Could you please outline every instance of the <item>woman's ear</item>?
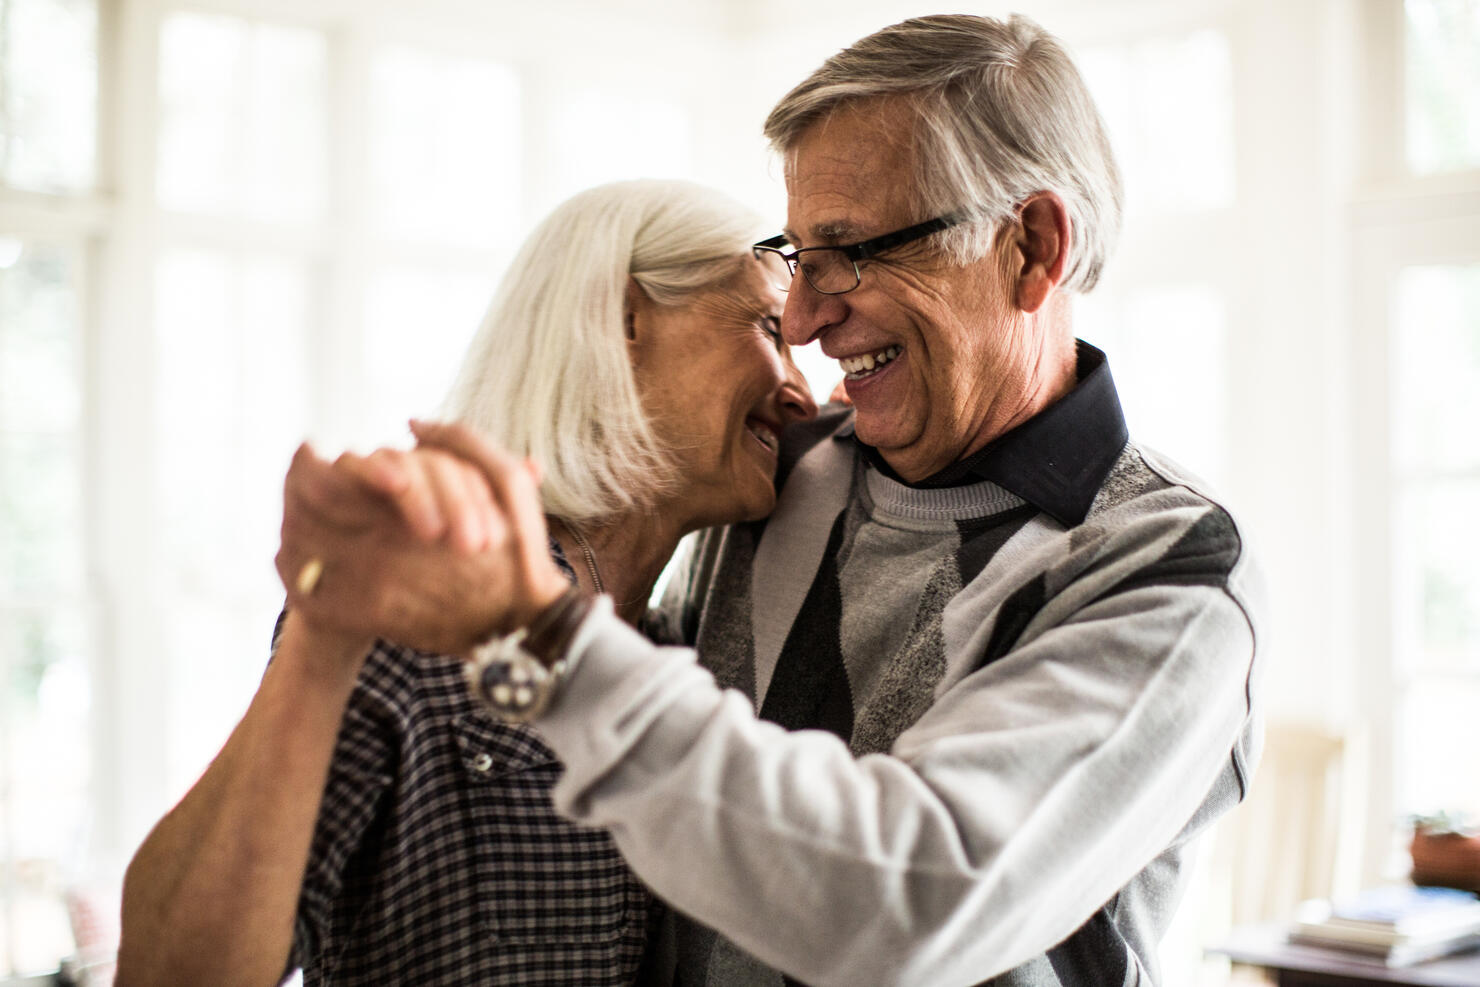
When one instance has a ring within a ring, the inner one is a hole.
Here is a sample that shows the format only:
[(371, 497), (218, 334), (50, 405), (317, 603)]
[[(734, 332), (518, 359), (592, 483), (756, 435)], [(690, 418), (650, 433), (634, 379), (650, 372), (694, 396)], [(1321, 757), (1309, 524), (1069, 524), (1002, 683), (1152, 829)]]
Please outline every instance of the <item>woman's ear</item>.
[(640, 315), (644, 314), (652, 302), (635, 279), (629, 276), (627, 280), (624, 298), (623, 315), (624, 330), (627, 340), (632, 341), (637, 340), (637, 325)]
[(1023, 263), (1018, 272), (1014, 301), (1019, 310), (1028, 313), (1037, 312), (1063, 278), (1070, 239), (1070, 221), (1065, 204), (1054, 192), (1041, 192), (1027, 199), (1019, 211), (1019, 236), (1018, 247)]

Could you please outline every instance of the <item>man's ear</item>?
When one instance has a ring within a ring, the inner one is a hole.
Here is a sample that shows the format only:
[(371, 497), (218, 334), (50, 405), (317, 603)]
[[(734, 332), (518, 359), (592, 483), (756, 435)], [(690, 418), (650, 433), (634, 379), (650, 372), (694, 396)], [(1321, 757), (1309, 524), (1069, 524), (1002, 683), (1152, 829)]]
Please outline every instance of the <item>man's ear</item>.
[(1026, 313), (1036, 312), (1045, 302), (1062, 279), (1070, 241), (1070, 221), (1063, 200), (1054, 192), (1044, 191), (1034, 195), (1024, 202), (1019, 211), (1018, 249), (1021, 260), (1014, 301), (1019, 310)]
[(626, 288), (624, 296), (623, 315), (624, 332), (628, 341), (636, 341), (638, 333), (638, 324), (640, 319), (645, 319), (645, 314), (652, 304), (651, 300), (635, 279), (629, 276), (626, 282)]

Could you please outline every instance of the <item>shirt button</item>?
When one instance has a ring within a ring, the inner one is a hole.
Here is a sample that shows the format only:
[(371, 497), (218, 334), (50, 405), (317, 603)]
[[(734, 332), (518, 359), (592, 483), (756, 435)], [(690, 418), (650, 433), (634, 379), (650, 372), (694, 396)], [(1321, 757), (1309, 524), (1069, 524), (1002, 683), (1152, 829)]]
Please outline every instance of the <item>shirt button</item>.
[(485, 751), (476, 755), (472, 762), (472, 766), (474, 770), (480, 773), (487, 773), (491, 768), (493, 764), (493, 759), (491, 755)]

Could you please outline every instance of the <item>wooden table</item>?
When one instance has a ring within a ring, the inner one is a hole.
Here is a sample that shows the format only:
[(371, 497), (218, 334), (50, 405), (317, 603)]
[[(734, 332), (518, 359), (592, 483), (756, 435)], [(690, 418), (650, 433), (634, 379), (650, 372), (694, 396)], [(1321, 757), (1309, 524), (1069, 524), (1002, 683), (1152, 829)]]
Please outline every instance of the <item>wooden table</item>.
[(1376, 961), (1366, 960), (1343, 951), (1292, 943), (1286, 940), (1286, 925), (1281, 923), (1236, 928), (1223, 942), (1207, 951), (1228, 956), (1233, 962), (1261, 967), (1275, 974), (1278, 987), (1381, 987), (1386, 984), (1407, 987), (1480, 987), (1480, 952), (1475, 950), (1405, 967), (1389, 968)]

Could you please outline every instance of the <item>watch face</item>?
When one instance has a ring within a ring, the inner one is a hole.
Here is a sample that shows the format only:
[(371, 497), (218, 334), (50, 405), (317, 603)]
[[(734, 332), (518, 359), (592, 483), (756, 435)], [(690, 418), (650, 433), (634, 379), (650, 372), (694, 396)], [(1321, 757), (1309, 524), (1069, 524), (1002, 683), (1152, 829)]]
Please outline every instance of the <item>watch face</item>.
[(526, 722), (538, 716), (548, 703), (558, 679), (558, 667), (549, 669), (522, 647), (525, 635), (522, 630), (479, 647), (467, 667), (467, 674), (471, 690), (484, 701), (495, 715), (508, 722)]

